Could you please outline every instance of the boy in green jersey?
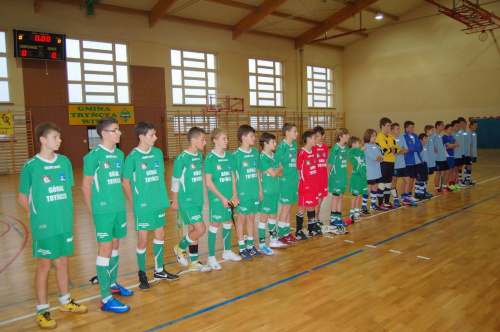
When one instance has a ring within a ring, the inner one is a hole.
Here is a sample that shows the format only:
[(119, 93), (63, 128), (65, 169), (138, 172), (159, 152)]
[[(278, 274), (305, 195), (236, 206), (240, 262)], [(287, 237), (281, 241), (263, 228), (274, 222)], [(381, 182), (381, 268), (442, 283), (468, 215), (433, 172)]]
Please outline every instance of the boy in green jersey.
[(278, 238), (280, 242), (289, 245), (300, 241), (290, 235), (290, 220), (291, 204), (298, 202), (298, 190), (299, 178), (297, 168), (297, 145), (295, 141), (298, 135), (297, 126), (292, 123), (285, 123), (282, 128), (282, 133), (285, 138), (277, 147), (275, 159), (283, 166), (283, 175), (280, 179), (280, 203), (283, 205), (279, 216), (278, 227)]
[(327, 162), (327, 169), (329, 176), (328, 180), (329, 190), (333, 195), (331, 206), (331, 225), (337, 227), (341, 233), (349, 233), (344, 229), (347, 225), (341, 218), (341, 212), (343, 195), (346, 191), (348, 181), (347, 168), (347, 148), (346, 144), (349, 138), (348, 131), (346, 128), (339, 128), (336, 132), (336, 140), (337, 142), (331, 150)]
[(351, 200), (350, 218), (352, 222), (358, 222), (363, 219), (360, 214), (360, 204), (362, 195), (366, 195), (368, 192), (367, 173), (366, 169), (365, 154), (366, 147), (361, 147), (361, 142), (360, 138), (354, 136), (349, 138), (348, 144), (349, 148), (348, 153), (348, 157), (353, 167), (350, 180), (349, 191), (353, 196)]
[[(262, 148), (258, 164), (261, 175), (261, 179), (263, 195), (263, 199), (260, 203), (260, 220), (258, 226), (260, 251), (267, 255), (273, 255), (274, 251), (269, 248), (285, 248), (289, 245), (281, 243), (277, 238), (276, 225), (276, 220), (278, 208), (279, 192), (279, 179), (283, 174), (283, 167), (275, 158), (273, 151), (277, 147), (276, 138), (272, 133), (263, 132), (258, 140)], [(266, 246), (265, 238), (266, 228), (266, 223), (268, 224), (270, 239), (269, 247)]]
[(155, 269), (154, 276), (155, 280), (178, 280), (178, 275), (168, 273), (163, 266), (164, 233), (165, 217), (165, 209), (170, 206), (166, 189), (164, 178), (165, 171), (162, 151), (154, 146), (157, 139), (155, 126), (152, 122), (142, 121), (135, 126), (135, 134), (139, 142), (138, 146), (130, 152), (126, 159), (124, 166), (122, 186), (126, 195), (133, 204), (135, 228), (138, 233), (138, 241), (136, 252), (139, 270), (138, 274), (140, 283), (138, 288), (144, 291), (148, 291), (150, 287), (145, 270), (146, 266), (146, 249), (149, 231), (154, 231), (153, 249), (155, 260)]
[(232, 154), (225, 150), (228, 144), (227, 134), (224, 130), (216, 128), (211, 132), (211, 139), (214, 145), (213, 149), (205, 158), (205, 179), (208, 190), (209, 206), (209, 217), (210, 225), (208, 233), (208, 246), (209, 256), (207, 262), (208, 266), (213, 270), (219, 270), (222, 268), (215, 257), (216, 236), (221, 222), (223, 227), (222, 231), (224, 250), (222, 256), (224, 260), (240, 261), (243, 258), (231, 251), (231, 235), (232, 231), (231, 218), (232, 214), (231, 207), (239, 204), (239, 200), (237, 194), (235, 174), (234, 168), (235, 164)]
[[(237, 193), (240, 200), (240, 204), (237, 208), (238, 213), (236, 226), (240, 255), (245, 260), (253, 260), (252, 256), (259, 257), (263, 257), (263, 254), (255, 248), (253, 235), (255, 214), (258, 212), (259, 203), (263, 197), (260, 176), (258, 169), (258, 163), (259, 155), (258, 150), (252, 147), (255, 141), (255, 130), (250, 126), (245, 124), (238, 128), (237, 135), (242, 145), (233, 154), (235, 166), (237, 185)], [(247, 228), (247, 243), (245, 246), (244, 233), (244, 229), (245, 221)]]
[(112, 294), (127, 296), (133, 295), (133, 291), (126, 289), (117, 283), (119, 258), (118, 254), (119, 240), (127, 235), (127, 227), (125, 199), (122, 188), (121, 179), (123, 169), (124, 153), (115, 146), (120, 142), (121, 133), (117, 120), (109, 117), (104, 117), (98, 121), (96, 130), (102, 140), (100, 144), (91, 150), (84, 158), (82, 189), (84, 200), (93, 217), (98, 245), (98, 255), (96, 261), (96, 268), (99, 282), (101, 297), (101, 310), (122, 313), (128, 311), (130, 307), (113, 298)]
[[(203, 219), (202, 213), (204, 201), (203, 192), (203, 158), (200, 152), (206, 144), (206, 137), (205, 132), (202, 128), (196, 127), (192, 127), (187, 134), (187, 138), (189, 142), (189, 147), (175, 158), (172, 179), (172, 200), (171, 209), (180, 211), (185, 225), (188, 225), (188, 232), (174, 248), (179, 263), (184, 266), (188, 266), (190, 271), (209, 272), (211, 268), (202, 264), (198, 259), (198, 239), (205, 233), (206, 229)], [(188, 263), (186, 252), (187, 247), (189, 247), (189, 261)]]
[(73, 254), (73, 202), (71, 188), (74, 184), (72, 166), (70, 161), (67, 157), (54, 153), (59, 149), (61, 142), (59, 127), (51, 123), (42, 123), (36, 127), (35, 132), (36, 142), (41, 145), (40, 152), (24, 164), (20, 176), (18, 202), (27, 213), (30, 220), (33, 243), (33, 255), (37, 260), (37, 268), (35, 274), (35, 289), (37, 300), (36, 322), (43, 328), (53, 328), (57, 326), (56, 321), (50, 317), (48, 298), (48, 277), (53, 260), (55, 265), (56, 277), (59, 293), (59, 311), (79, 313), (86, 313), (88, 308), (75, 302), (71, 297), (69, 291), (69, 279), (68, 256)]

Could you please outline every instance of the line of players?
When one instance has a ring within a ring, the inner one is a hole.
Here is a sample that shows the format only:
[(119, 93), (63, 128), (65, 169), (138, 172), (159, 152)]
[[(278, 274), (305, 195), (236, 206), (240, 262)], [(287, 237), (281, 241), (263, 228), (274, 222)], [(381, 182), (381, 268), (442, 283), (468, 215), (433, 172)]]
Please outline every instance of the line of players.
[[(456, 189), (454, 182), (447, 188), (446, 181), (456, 181), (458, 166), (446, 171), (440, 142), (447, 148), (444, 153), (449, 163), (460, 145), (449, 138), (452, 129), (460, 133), (457, 140), (468, 135), (474, 139), (477, 123), (471, 122), (471, 131), (464, 132), (461, 119), (462, 133), (456, 128), (456, 124), (444, 126), (446, 135), (440, 136), (442, 122), (436, 123), (436, 134), (433, 126), (425, 126), (426, 133), (416, 137), (413, 122), (405, 121), (405, 135), (399, 135), (399, 126), (386, 118), (380, 120), (380, 134), (369, 128), (365, 133), (363, 148), (359, 138), (349, 136), (346, 128), (336, 130), (336, 143), (329, 155), (327, 145), (322, 142), (325, 134), (321, 127), (302, 133), (303, 148), (298, 150), (296, 141), (298, 134), (295, 124), (286, 123), (281, 131), (285, 139), (278, 145), (275, 135), (264, 133), (259, 138), (262, 153), (253, 148), (256, 132), (250, 125), (241, 125), (237, 134), (241, 145), (233, 154), (226, 151), (228, 140), (225, 130), (215, 129), (210, 133), (214, 148), (204, 159), (200, 152), (206, 144), (205, 131), (195, 126), (188, 131), (189, 147), (175, 158), (172, 182), (172, 203), (170, 207), (164, 179), (163, 153), (153, 145), (157, 141), (155, 124), (144, 121), (137, 123), (135, 130), (139, 143), (125, 160), (123, 152), (116, 147), (121, 135), (118, 123), (114, 118), (101, 118), (96, 131), (103, 141), (84, 157), (82, 190), (85, 202), (93, 217), (98, 247), (96, 265), (101, 295), (101, 310), (122, 313), (131, 309), (111, 295), (131, 296), (133, 292), (117, 283), (119, 259), (118, 250), (119, 242), (127, 233), (125, 196), (132, 200), (138, 241), (136, 252), (139, 271), (139, 289), (146, 291), (151, 288), (146, 273), (146, 251), (148, 232), (154, 231), (153, 249), (155, 260), (154, 282), (179, 280), (179, 275), (168, 273), (163, 266), (165, 209), (169, 207), (180, 212), (189, 231), (174, 248), (178, 261), (190, 270), (203, 272), (222, 269), (215, 256), (216, 235), (221, 223), (224, 248), (222, 259), (235, 261), (246, 260), (274, 254), (274, 249), (286, 248), (295, 243), (322, 234), (324, 228), (318, 217), (322, 199), (332, 192), (330, 231), (346, 235), (348, 224), (362, 219), (361, 214), (367, 214), (368, 188), (372, 197), (371, 210), (384, 210), (398, 205), (393, 179), (403, 177), (403, 205), (414, 205), (415, 198), (411, 196), (411, 179), (417, 179), (415, 197), (429, 197), (425, 192), (426, 180), (412, 166), (427, 164), (433, 170), (431, 155), (435, 155), (437, 179), (444, 173), (443, 188), (436, 186), (437, 193)], [(18, 200), (30, 218), (33, 238), (33, 254), (38, 260), (35, 282), (37, 305), (36, 321), (42, 328), (54, 328), (57, 324), (48, 311), (47, 284), (51, 263), (55, 262), (61, 312), (86, 313), (87, 308), (73, 300), (69, 293), (68, 256), (73, 253), (73, 204), (71, 188), (74, 184), (70, 159), (56, 153), (62, 141), (59, 128), (51, 123), (42, 123), (35, 129), (35, 136), (42, 149), (35, 157), (27, 161), (21, 173)], [(202, 217), (204, 180), (207, 186), (209, 202), (208, 259), (206, 266), (198, 260), (198, 240), (207, 231)], [(347, 158), (353, 164), (349, 190), (352, 195), (350, 217), (344, 222), (341, 217), (342, 197), (347, 188)], [(231, 223), (233, 208), (237, 213), (236, 229), (240, 254), (231, 251)], [(473, 140), (471, 151), (464, 149), (464, 160), (467, 166), (465, 182), (470, 183), (471, 162), (476, 156), (475, 144)], [(290, 234), (290, 206), (297, 202), (295, 237)], [(256, 212), (261, 212), (258, 228), (259, 250), (255, 246), (253, 234)], [(307, 216), (309, 237), (302, 230), (305, 212)], [(402, 155), (408, 174), (400, 168)], [(391, 190), (395, 198), (393, 205), (388, 202)], [(266, 245), (266, 223), (271, 237)], [(278, 203), (283, 207), (278, 219)], [(361, 211), (359, 205), (362, 197), (363, 201)], [(374, 204), (378, 196), (379, 205)]]

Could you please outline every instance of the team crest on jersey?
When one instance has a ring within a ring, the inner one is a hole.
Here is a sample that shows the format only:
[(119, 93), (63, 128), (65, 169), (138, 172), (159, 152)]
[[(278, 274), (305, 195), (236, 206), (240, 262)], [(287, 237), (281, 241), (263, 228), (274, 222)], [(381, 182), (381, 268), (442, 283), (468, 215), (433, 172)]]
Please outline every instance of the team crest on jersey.
[(222, 166), (220, 165), (216, 165), (216, 169), (219, 171), (223, 170), (222, 169)]
[(247, 161), (243, 161), (242, 165), (244, 166), (242, 167), (248, 167), (248, 162)]
[(60, 181), (62, 182), (66, 182), (66, 174), (63, 173), (59, 175), (60, 177)]
[(289, 157), (292, 158), (292, 153), (289, 153)]
[(228, 163), (228, 169), (231, 170), (231, 165), (232, 164)]
[(190, 168), (194, 170), (195, 168), (196, 170), (196, 165), (193, 163), (191, 163), (190, 166)]
[(342, 159), (343, 158), (341, 154), (339, 157), (339, 159)]
[(50, 175), (46, 175), (42, 176), (42, 182), (46, 184), (50, 183), (51, 182), (51, 178)]
[(146, 170), (147, 168), (147, 163), (141, 163), (141, 168), (142, 170)]
[(200, 168), (203, 168), (203, 164), (200, 160)]
[(254, 160), (254, 166), (257, 166), (257, 160)]
[(104, 163), (103, 161), (103, 166), (105, 169), (109, 169), (110, 167), (110, 166), (109, 162), (105, 161)]
[(154, 164), (155, 168), (159, 168), (159, 162), (158, 161), (154, 161)]
[(306, 163), (307, 166), (310, 166), (311, 164), (309, 160), (307, 160)]
[(317, 153), (316, 157), (317, 155), (317, 158), (320, 158), (321, 154), (320, 156), (320, 153)]
[(326, 157), (326, 152), (323, 152), (323, 157)]
[(120, 168), (121, 166), (121, 165), (120, 161), (116, 161), (116, 168)]

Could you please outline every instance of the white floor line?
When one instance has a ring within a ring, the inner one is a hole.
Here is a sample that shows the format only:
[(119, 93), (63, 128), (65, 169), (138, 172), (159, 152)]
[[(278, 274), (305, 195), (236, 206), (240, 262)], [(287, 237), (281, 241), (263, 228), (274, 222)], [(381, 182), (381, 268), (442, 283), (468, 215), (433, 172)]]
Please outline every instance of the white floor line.
[(348, 240), (343, 240), (346, 242), (351, 243), (356, 243), (354, 241)]
[(374, 248), (378, 248), (376, 246), (370, 245), (364, 245), (367, 247)]
[(334, 237), (332, 236), (326, 235), (322, 235), (325, 237), (334, 239)]
[(430, 258), (422, 256), (418, 256), (416, 257), (422, 259), (426, 260), (430, 260)]
[(399, 251), (393, 250), (389, 250), (389, 251), (394, 253), (401, 254), (401, 252)]

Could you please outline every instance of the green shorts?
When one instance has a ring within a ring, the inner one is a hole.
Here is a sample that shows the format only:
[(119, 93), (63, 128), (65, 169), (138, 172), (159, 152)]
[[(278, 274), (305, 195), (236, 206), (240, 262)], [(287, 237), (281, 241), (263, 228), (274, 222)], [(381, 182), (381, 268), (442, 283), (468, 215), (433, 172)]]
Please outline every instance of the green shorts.
[(294, 203), (298, 202), (298, 186), (281, 186), (280, 189), (279, 201), (281, 204), (290, 205)]
[(203, 222), (203, 218), (202, 214), (203, 206), (191, 206), (186, 208), (185, 208), (180, 211), (181, 212), (184, 225), (194, 224), (198, 223)]
[(101, 214), (97, 214), (93, 215), (94, 223), (96, 232), (96, 236), (97, 242), (111, 242), (115, 238), (119, 239), (125, 237), (127, 234), (127, 226), (126, 211), (121, 211), (121, 212)]
[(33, 240), (33, 257), (37, 258), (54, 259), (71, 255), (74, 251), (73, 240), (73, 232), (68, 232), (61, 234), (55, 236), (38, 240)]
[(257, 213), (259, 210), (259, 202), (260, 201), (251, 199), (244, 201), (240, 201), (240, 205), (238, 205), (237, 210), (238, 213), (242, 213), (244, 215), (248, 215)]
[(328, 186), (328, 190), (330, 193), (338, 195), (343, 194), (346, 192), (347, 184), (347, 176), (343, 177), (343, 176), (336, 175), (338, 176), (332, 176), (329, 180)]
[(368, 194), (367, 181), (366, 177), (363, 177), (356, 174), (352, 174), (351, 176), (349, 188), (349, 192), (354, 195), (361, 195)]
[(166, 225), (165, 212), (164, 208), (159, 210), (145, 214), (141, 216), (135, 217), (135, 231), (148, 231), (155, 230), (162, 227)]
[(264, 194), (263, 200), (260, 203), (260, 212), (265, 214), (272, 215), (277, 213), (278, 212), (278, 208), (279, 194), (274, 193), (272, 194)]
[(226, 208), (222, 205), (221, 200), (217, 198), (212, 200), (209, 203), (209, 221), (212, 222), (220, 222), (231, 221), (231, 209), (230, 207)]

